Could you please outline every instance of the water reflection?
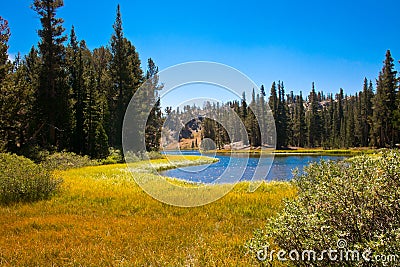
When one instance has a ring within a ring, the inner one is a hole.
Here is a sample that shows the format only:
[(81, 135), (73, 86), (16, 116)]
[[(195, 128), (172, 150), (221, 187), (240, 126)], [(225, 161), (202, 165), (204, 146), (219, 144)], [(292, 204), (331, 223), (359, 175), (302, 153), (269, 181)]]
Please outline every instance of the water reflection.
[[(320, 161), (321, 159), (328, 160), (341, 160), (345, 158), (344, 156), (315, 156), (310, 155), (304, 156), (295, 155), (285, 156), (276, 156), (273, 160), (270, 172), (268, 171), (272, 158), (255, 156), (249, 157), (238, 154), (232, 156), (228, 155), (220, 155), (218, 154), (214, 156), (219, 159), (219, 162), (210, 165), (206, 168), (195, 166), (186, 167), (178, 169), (173, 169), (161, 172), (163, 176), (173, 177), (193, 182), (212, 183), (235, 183), (240, 179), (241, 181), (250, 180), (256, 174), (256, 180), (289, 180), (293, 178), (292, 172), (296, 167), (300, 170), (311, 162)], [(177, 154), (181, 153), (185, 155), (202, 155), (197, 151), (185, 151), (177, 152), (168, 150), (167, 154)], [(258, 165), (257, 174), (255, 172)]]

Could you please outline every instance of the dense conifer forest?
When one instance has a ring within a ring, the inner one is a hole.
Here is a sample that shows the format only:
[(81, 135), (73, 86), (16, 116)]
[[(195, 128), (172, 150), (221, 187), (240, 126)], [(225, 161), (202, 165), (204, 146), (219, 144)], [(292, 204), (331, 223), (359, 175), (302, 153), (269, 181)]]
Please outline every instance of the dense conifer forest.
[[(94, 158), (104, 158), (108, 156), (110, 147), (120, 149), (122, 144), (121, 133), (125, 111), (131, 98), (144, 81), (157, 76), (158, 68), (152, 59), (148, 58), (146, 71), (141, 68), (141, 61), (134, 45), (124, 36), (121, 9), (117, 7), (115, 22), (112, 26), (114, 31), (108, 44), (91, 50), (76, 34), (73, 25), (68, 34), (63, 26), (63, 19), (57, 16), (57, 10), (63, 5), (63, 1), (49, 0), (35, 0), (32, 5), (32, 10), (40, 17), (41, 27), (38, 31), (39, 43), (33, 46), (27, 55), (18, 55), (13, 61), (8, 58), (8, 41), (12, 33), (8, 25), (7, 18), (0, 18), (0, 150), (29, 156), (32, 151), (43, 149), (53, 151), (67, 150)], [(354, 147), (395, 147), (400, 141), (400, 105), (399, 78), (395, 69), (395, 62), (389, 49), (384, 60), (382, 69), (376, 80), (364, 79), (364, 86), (354, 95), (347, 95), (342, 88), (335, 94), (319, 91), (312, 82), (309, 95), (297, 94), (286, 90), (283, 81), (273, 82), (268, 95), (265, 86), (254, 89), (251, 96), (243, 94), (242, 100), (219, 104), (210, 104), (206, 107), (220, 114), (222, 121), (224, 116), (223, 106), (233, 108), (244, 122), (247, 132), (238, 134), (247, 134), (251, 147), (261, 147), (260, 131), (267, 131), (263, 119), (266, 112), (272, 112), (275, 119), (277, 138), (277, 147), (316, 147), (331, 148)], [(156, 104), (149, 117), (146, 128), (146, 149), (157, 151), (160, 146), (160, 132), (164, 116), (172, 112), (169, 107), (162, 111), (157, 96), (158, 87), (154, 86), (153, 99)], [(226, 132), (217, 122), (206, 119), (203, 123), (203, 137), (214, 138), (219, 147), (234, 141), (229, 139)], [(262, 119), (258, 125), (256, 118)], [(271, 110), (267, 111), (267, 104)]]
[[(120, 9), (118, 5), (112, 36), (108, 45), (91, 50), (87, 47), (85, 42), (76, 36), (74, 26), (66, 35), (62, 19), (57, 17), (56, 12), (63, 5), (62, 1), (47, 0), (43, 1), (33, 1), (32, 9), (39, 15), (42, 27), (38, 32), (40, 42), (32, 47), (28, 55), (18, 55), (12, 63), (8, 58), (8, 41), (11, 34), (6, 18), (1, 18), (0, 41), (0, 76), (1, 104), (0, 149), (6, 151), (29, 155), (33, 150), (44, 149), (53, 151), (58, 150), (65, 150), (87, 155), (93, 158), (103, 158), (108, 156), (110, 147), (121, 148), (121, 129), (126, 108), (132, 96), (144, 81), (156, 75), (158, 69), (153, 60), (148, 58), (146, 72), (141, 69), (141, 62), (134, 45), (124, 36)], [(150, 137), (155, 135), (158, 128), (152, 126), (162, 114), (156, 108), (149, 119), (147, 133)], [(159, 143), (153, 142), (149, 150), (157, 150)]]
[[(346, 95), (341, 88), (337, 94), (327, 94), (322, 91), (317, 91), (313, 82), (308, 96), (303, 96), (302, 92), (295, 94), (291, 91), (287, 94), (282, 81), (272, 83), (268, 98), (264, 86), (257, 91), (253, 90), (250, 102), (244, 93), (241, 101), (229, 102), (225, 104), (235, 110), (245, 124), (248, 135), (248, 139), (252, 147), (258, 147), (262, 145), (260, 131), (268, 132), (267, 128), (263, 129), (268, 112), (272, 112), (275, 121), (276, 131), (276, 144), (277, 148), (296, 147), (306, 147), (310, 148), (321, 147), (326, 149), (335, 148), (366, 147), (395, 147), (400, 141), (400, 95), (398, 89), (398, 82), (397, 73), (394, 69), (394, 61), (388, 49), (382, 70), (379, 74), (378, 79), (374, 82), (365, 78), (362, 89), (354, 95)], [(217, 136), (216, 141), (219, 146), (229, 143), (229, 138), (226, 132), (218, 127), (216, 122), (206, 121), (204, 125), (205, 137), (213, 138)], [(221, 121), (224, 120), (224, 109), (219, 108), (215, 105), (209, 105), (208, 109), (221, 115)], [(266, 109), (268, 104), (271, 109)]]

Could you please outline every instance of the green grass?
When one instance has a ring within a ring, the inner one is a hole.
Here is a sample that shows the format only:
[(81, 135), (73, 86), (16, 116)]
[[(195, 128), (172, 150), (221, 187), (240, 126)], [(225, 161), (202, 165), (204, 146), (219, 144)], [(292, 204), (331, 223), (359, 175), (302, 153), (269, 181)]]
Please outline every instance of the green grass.
[[(0, 207), (0, 265), (9, 266), (189, 266), (249, 266), (258, 264), (247, 254), (243, 245), (252, 235), (254, 229), (263, 227), (265, 221), (281, 209), (283, 198), (293, 198), (297, 192), (289, 183), (279, 182), (263, 183), (255, 193), (248, 193), (249, 183), (238, 183), (229, 194), (211, 204), (194, 208), (180, 208), (161, 203), (148, 195), (138, 186), (124, 164), (95, 166), (56, 172), (56, 176), (64, 180), (60, 193), (51, 199), (31, 204), (16, 204), (12, 206)], [(184, 159), (175, 156), (169, 159), (176, 165), (189, 164), (209, 163), (210, 159), (185, 156)], [(147, 165), (141, 162), (129, 165), (138, 171), (133, 175), (141, 175), (156, 181), (160, 177), (148, 172)], [(167, 159), (158, 159), (151, 162), (161, 169), (168, 167)]]

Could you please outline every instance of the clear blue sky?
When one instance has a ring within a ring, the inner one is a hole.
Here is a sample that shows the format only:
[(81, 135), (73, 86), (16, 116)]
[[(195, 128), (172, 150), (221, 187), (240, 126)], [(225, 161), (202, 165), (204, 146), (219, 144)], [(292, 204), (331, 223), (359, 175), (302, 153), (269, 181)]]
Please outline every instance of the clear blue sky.
[[(137, 48), (143, 64), (151, 56), (161, 69), (180, 63), (195, 60), (220, 62), (236, 68), (246, 74), (258, 85), (265, 84), (268, 93), (272, 81), (283, 80), (287, 90), (302, 91), (307, 94), (314, 80), (317, 89), (327, 92), (337, 92), (341, 86), (347, 94), (361, 90), (364, 77), (374, 80), (380, 71), (386, 50), (390, 48), (399, 70), (400, 48), (400, 0), (374, 0), (300, 1), (296, 0), (270, 1), (217, 1), (213, 0), (193, 1), (160, 1), (110, 0), (104, 1), (80, 0), (64, 0), (64, 5), (57, 14), (65, 20), (66, 34), (74, 24), (79, 39), (85, 39), (90, 49), (109, 44), (117, 3), (121, 4), (124, 32)], [(12, 33), (9, 52), (13, 56), (19, 51), (23, 54), (27, 53), (32, 45), (37, 44), (38, 40), (36, 32), (40, 25), (37, 15), (29, 8), (32, 1), (27, 0), (4, 1), (0, 14), (9, 21)]]

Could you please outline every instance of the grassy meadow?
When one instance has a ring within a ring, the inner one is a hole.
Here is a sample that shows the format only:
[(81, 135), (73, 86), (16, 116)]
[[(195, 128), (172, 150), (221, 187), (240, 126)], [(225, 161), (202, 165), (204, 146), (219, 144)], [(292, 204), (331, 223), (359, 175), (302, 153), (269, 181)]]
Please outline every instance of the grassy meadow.
[[(254, 229), (263, 227), (267, 219), (283, 207), (283, 198), (294, 198), (296, 189), (289, 184), (282, 182), (263, 183), (254, 194), (248, 192), (249, 183), (240, 183), (228, 194), (212, 204), (193, 208), (180, 208), (161, 203), (148, 195), (138, 186), (124, 163), (113, 165), (94, 166), (55, 172), (55, 176), (64, 179), (61, 191), (51, 199), (28, 204), (19, 203), (8, 206), (0, 206), (0, 266), (249, 266), (258, 264), (250, 255), (246, 255), (244, 244), (252, 235)], [(181, 157), (174, 156), (170, 159), (174, 165), (206, 162), (210, 159), (190, 156)], [(130, 167), (139, 171), (133, 175), (143, 175), (156, 179), (161, 179), (147, 170), (142, 162), (133, 163)], [(160, 169), (164, 169), (171, 165), (166, 159), (158, 159), (151, 162)]]

